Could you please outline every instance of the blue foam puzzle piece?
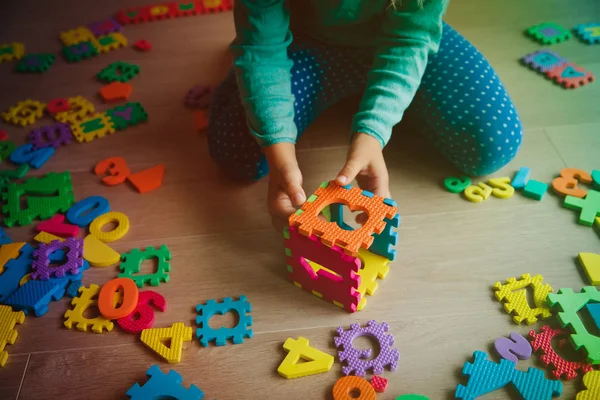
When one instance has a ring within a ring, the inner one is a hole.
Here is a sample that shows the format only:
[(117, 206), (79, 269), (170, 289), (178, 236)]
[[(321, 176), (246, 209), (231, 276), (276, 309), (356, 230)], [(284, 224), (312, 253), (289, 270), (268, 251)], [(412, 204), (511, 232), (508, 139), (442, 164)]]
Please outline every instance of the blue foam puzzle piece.
[(12, 240), (8, 235), (5, 230), (1, 227), (0, 228), (0, 245), (2, 245), (12, 243)]
[(392, 199), (388, 198), (385, 198), (383, 202), (387, 205), (393, 207), (397, 207), (397, 202)]
[(68, 278), (64, 277), (59, 279), (39, 280), (30, 280), (20, 287), (6, 300), (5, 304), (10, 306), (17, 310), (22, 310), (27, 314), (32, 313), (39, 317), (45, 314), (48, 310), (48, 306), (51, 301), (56, 301), (62, 298), (64, 295), (66, 287), (69, 282)]
[(10, 155), (10, 160), (17, 165), (22, 164), (27, 164), (34, 168), (39, 169), (54, 155), (55, 151), (54, 147), (46, 147), (35, 150), (32, 143), (26, 143), (16, 148)]
[(456, 388), (455, 395), (456, 399), (469, 400), (473, 400), (478, 397), (504, 387), (510, 383), (514, 374), (515, 368), (515, 364), (508, 360), (502, 359), (499, 364), (487, 359), (487, 354), (481, 351), (475, 351), (473, 354), (474, 359), (473, 363), (466, 362), (463, 367), (462, 372), (463, 375), (469, 375), (467, 385), (458, 384)]
[(529, 181), (530, 168), (526, 167), (521, 167), (515, 175), (511, 183), (511, 187), (512, 186), (516, 189), (520, 189), (524, 188), (527, 183), (528, 179)]
[(369, 249), (372, 253), (382, 256), (392, 261), (396, 258), (396, 251), (393, 247), (397, 244), (398, 238), (398, 234), (395, 230), (400, 224), (400, 215), (396, 214), (392, 220), (385, 218), (386, 226), (380, 234), (373, 234), (374, 240)]
[(78, 291), (79, 289), (82, 285), (82, 281), (80, 280), (74, 280), (76, 281), (71, 281), (67, 287), (66, 292), (65, 292), (68, 297), (72, 298), (77, 297), (79, 293)]
[(563, 78), (569, 78), (584, 77), (586, 73), (577, 70), (571, 66), (568, 66), (562, 71), (561, 76)]
[(586, 307), (593, 321), (598, 329), (600, 329), (600, 303), (587, 303)]
[(74, 204), (66, 213), (66, 219), (71, 223), (80, 227), (86, 227), (97, 217), (110, 211), (110, 205), (107, 199), (101, 196), (90, 196)]
[(19, 287), (19, 283), (22, 277), (31, 271), (31, 265), (33, 261), (33, 255), (34, 249), (30, 244), (25, 244), (20, 250), (20, 255), (15, 259), (11, 259), (6, 263), (4, 271), (0, 276), (0, 303), (4, 303)]
[(550, 400), (554, 397), (558, 397), (562, 394), (563, 384), (558, 380), (551, 380), (544, 377), (544, 371), (530, 367), (527, 372), (516, 370), (515, 369), (512, 381), (513, 384), (524, 400)]
[(180, 374), (173, 370), (170, 370), (167, 375), (161, 371), (156, 363), (147, 370), (146, 374), (149, 378), (145, 384), (141, 386), (137, 383), (132, 386), (126, 393), (130, 400), (156, 400), (170, 398), (180, 400), (202, 400), (205, 394), (196, 386), (192, 384), (188, 389), (181, 385), (183, 379)]
[(600, 190), (600, 170), (593, 170), (591, 174), (592, 180), (593, 178), (593, 183), (594, 189), (599, 190)]
[[(240, 295), (238, 300), (233, 301), (231, 297), (224, 298), (223, 301), (218, 303), (214, 300), (208, 300), (206, 304), (201, 304), (197, 305), (196, 310), (199, 314), (196, 318), (197, 325), (196, 336), (199, 339), (202, 346), (208, 346), (208, 342), (215, 341), (215, 345), (220, 346), (226, 345), (228, 339), (232, 339), (234, 344), (242, 344), (244, 337), (250, 338), (253, 336), (253, 332), (250, 328), (252, 324), (252, 317), (248, 315), (251, 311), (251, 305), (244, 295)], [(209, 321), (212, 316), (216, 314), (223, 315), (228, 312), (236, 312), (238, 316), (238, 322), (235, 327), (231, 328), (222, 327), (215, 329), (209, 326)]]
[(371, 192), (366, 190), (363, 190), (362, 192), (362, 196), (363, 195), (369, 198), (373, 198), (374, 195), (375, 194)]
[(330, 208), (331, 218), (331, 222), (335, 222), (341, 229), (347, 230), (351, 230), (355, 229), (353, 228), (344, 222), (343, 217), (343, 204), (339, 203), (334, 203), (329, 206)]

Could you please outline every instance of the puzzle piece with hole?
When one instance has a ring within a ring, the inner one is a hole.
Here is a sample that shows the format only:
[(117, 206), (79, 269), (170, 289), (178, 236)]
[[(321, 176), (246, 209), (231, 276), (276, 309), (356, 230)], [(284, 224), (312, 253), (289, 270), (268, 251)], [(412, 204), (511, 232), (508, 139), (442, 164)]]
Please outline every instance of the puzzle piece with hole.
[(156, 363), (147, 370), (146, 374), (149, 378), (142, 387), (137, 383), (130, 388), (126, 393), (130, 400), (170, 399), (185, 400), (202, 400), (204, 396), (203, 392), (196, 386), (191, 384), (188, 390), (182, 384), (182, 376), (172, 369), (168, 374), (163, 373)]
[[(552, 314), (546, 300), (548, 294), (552, 292), (552, 287), (548, 284), (543, 284), (543, 277), (540, 275), (531, 276), (530, 274), (524, 274), (518, 280), (514, 277), (507, 279), (506, 283), (496, 282), (493, 287), (494, 293), (497, 300), (504, 303), (504, 308), (507, 313), (514, 313), (513, 320), (517, 325), (524, 321), (529, 325), (536, 323), (539, 317), (543, 319), (549, 318)], [(527, 286), (532, 288), (535, 308), (531, 308), (527, 300), (526, 291)]]
[(23, 324), (25, 320), (25, 314), (21, 311), (13, 311), (11, 307), (4, 305), (0, 305), (0, 367), (4, 367), (8, 359), (8, 354), (4, 347), (8, 344), (14, 344), (18, 336), (18, 332), (15, 328), (16, 324)]
[[(192, 327), (187, 327), (181, 322), (176, 322), (171, 327), (163, 328), (156, 328), (146, 329), (142, 331), (140, 338), (142, 342), (160, 356), (170, 363), (176, 363), (180, 362), (183, 349), (183, 342), (191, 341), (193, 336)], [(170, 347), (168, 347), (162, 342), (170, 340)]]
[[(329, 371), (333, 365), (334, 357), (309, 345), (309, 340), (303, 337), (298, 337), (298, 339), (287, 338), (283, 347), (288, 353), (276, 371), (286, 379), (291, 379), (308, 376)], [(305, 362), (299, 363), (301, 358)]]
[(554, 67), (546, 72), (546, 76), (565, 88), (571, 89), (580, 87), (588, 84), (594, 81), (595, 77), (592, 73), (573, 63), (565, 63), (563, 64), (554, 66)]

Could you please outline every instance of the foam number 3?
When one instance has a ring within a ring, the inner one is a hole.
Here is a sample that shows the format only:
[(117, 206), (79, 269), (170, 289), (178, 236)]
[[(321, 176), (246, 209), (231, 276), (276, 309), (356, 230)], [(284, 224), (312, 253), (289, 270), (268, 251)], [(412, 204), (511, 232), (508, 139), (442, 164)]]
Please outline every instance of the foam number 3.
[(49, 147), (43, 148), (35, 150), (32, 143), (27, 143), (15, 149), (10, 155), (10, 159), (13, 163), (18, 164), (27, 164), (34, 168), (38, 169), (43, 166), (55, 152), (55, 148)]
[(592, 176), (586, 172), (575, 168), (563, 168), (560, 172), (560, 176), (556, 178), (552, 181), (552, 187), (556, 194), (560, 196), (567, 196), (567, 195), (579, 198), (585, 197), (588, 191), (577, 186), (579, 181), (588, 184), (592, 182)]
[(476, 185), (469, 186), (465, 189), (464, 194), (467, 199), (472, 202), (478, 203), (488, 199), (494, 189), (485, 183), (481, 182)]
[(94, 173), (98, 176), (108, 173), (109, 175), (102, 178), (103, 183), (109, 186), (115, 186), (124, 182), (130, 174), (131, 172), (126, 163), (125, 159), (121, 157), (111, 157), (101, 161), (95, 166)]
[(498, 198), (507, 199), (513, 196), (515, 191), (514, 188), (510, 185), (511, 179), (508, 177), (503, 177), (501, 178), (494, 178), (488, 180), (488, 184), (493, 187), (492, 194), (493, 196)]
[(447, 190), (452, 193), (459, 193), (463, 191), (470, 186), (472, 181), (468, 176), (463, 176), (459, 178), (455, 177), (449, 177), (444, 180), (444, 185)]

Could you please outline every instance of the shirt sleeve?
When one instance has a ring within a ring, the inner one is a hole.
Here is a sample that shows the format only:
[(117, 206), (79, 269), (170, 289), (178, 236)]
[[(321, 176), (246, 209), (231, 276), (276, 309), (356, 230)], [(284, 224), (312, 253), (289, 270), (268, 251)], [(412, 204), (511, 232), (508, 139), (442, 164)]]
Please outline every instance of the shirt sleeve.
[(419, 86), (427, 64), (429, 55), (434, 54), (438, 50), (442, 32), (442, 17), (449, 0), (425, 0), (422, 6), (415, 0), (396, 1), (396, 6), (386, 9), (375, 52), (373, 64), (368, 76), (367, 85), (358, 111), (353, 120), (352, 133), (363, 132), (375, 137), (383, 147), (390, 139), (393, 127), (401, 120), (404, 112), (411, 102)]
[(289, 12), (284, 0), (235, 0), (234, 14), (236, 37), (230, 47), (234, 57), (234, 68), (242, 103), (245, 109), (248, 127), (261, 146), (267, 146), (281, 142), (296, 142), (297, 130), (294, 120), (294, 97), (291, 90), (291, 73), (292, 61), (288, 58), (287, 49), (292, 40), (292, 35), (289, 28)]

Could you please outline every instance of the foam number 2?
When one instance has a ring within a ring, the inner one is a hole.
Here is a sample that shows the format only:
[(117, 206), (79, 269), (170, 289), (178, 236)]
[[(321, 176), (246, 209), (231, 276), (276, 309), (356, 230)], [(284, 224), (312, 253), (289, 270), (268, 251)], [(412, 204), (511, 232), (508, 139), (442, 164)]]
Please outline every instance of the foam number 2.
[(34, 168), (38, 169), (44, 165), (48, 160), (55, 152), (55, 148), (49, 147), (43, 148), (35, 150), (32, 143), (27, 143), (17, 148), (11, 153), (10, 158), (11, 161), (16, 164), (27, 164)]
[(575, 168), (563, 168), (560, 172), (560, 176), (556, 178), (552, 181), (552, 187), (556, 194), (560, 196), (567, 196), (567, 195), (579, 198), (585, 197), (588, 191), (578, 187), (578, 181), (588, 184), (592, 182), (592, 176), (586, 172)]
[(115, 186), (124, 182), (130, 174), (131, 172), (126, 163), (125, 159), (121, 157), (111, 157), (101, 161), (95, 166), (94, 173), (98, 176), (108, 173), (109, 175), (102, 178), (103, 183), (109, 186)]
[(504, 177), (498, 178), (489, 179), (488, 182), (489, 185), (494, 188), (492, 191), (492, 195), (498, 198), (507, 199), (513, 196), (515, 191), (514, 188), (510, 185), (511, 179), (508, 177)]
[(488, 199), (494, 189), (485, 183), (481, 182), (476, 185), (469, 186), (465, 189), (464, 194), (467, 199), (472, 202), (478, 203)]

